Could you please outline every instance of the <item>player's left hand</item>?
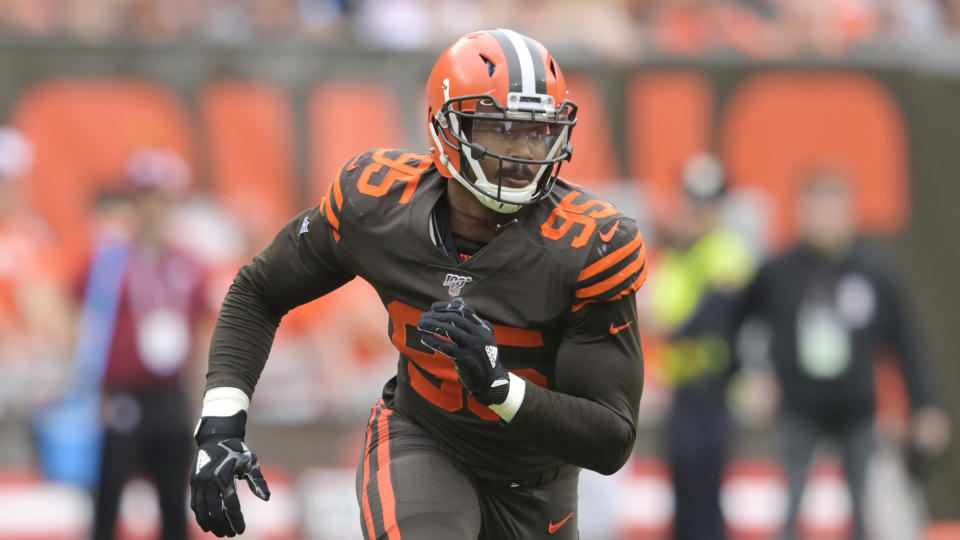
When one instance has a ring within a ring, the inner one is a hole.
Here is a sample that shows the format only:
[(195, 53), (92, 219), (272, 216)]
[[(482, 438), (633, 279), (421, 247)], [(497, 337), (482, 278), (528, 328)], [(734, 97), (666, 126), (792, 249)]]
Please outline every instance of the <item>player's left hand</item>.
[(418, 330), (423, 344), (453, 359), (460, 380), (471, 394), (484, 405), (504, 403), (509, 389), (509, 378), (507, 370), (501, 363), (492, 325), (481, 317), (458, 296), (450, 301), (435, 302), (419, 319)]

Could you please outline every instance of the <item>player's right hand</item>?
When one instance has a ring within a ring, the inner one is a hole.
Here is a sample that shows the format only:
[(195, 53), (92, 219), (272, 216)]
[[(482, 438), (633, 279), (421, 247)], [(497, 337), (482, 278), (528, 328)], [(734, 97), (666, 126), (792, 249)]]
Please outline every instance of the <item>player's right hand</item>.
[(422, 314), (418, 322), (418, 331), (423, 344), (449, 357), (453, 360), (459, 379), (470, 393), (483, 405), (502, 404), (508, 395), (510, 382), (507, 370), (501, 362), (493, 328), (489, 322), (479, 317), (475, 310), (466, 304), (460, 296), (451, 300), (435, 302), (429, 311)]
[(262, 473), (256, 455), (244, 444), (246, 413), (242, 411), (230, 417), (202, 417), (194, 438), (199, 448), (190, 476), (191, 492), (190, 506), (195, 514), (197, 522), (204, 531), (209, 531), (219, 537), (232, 537), (245, 531), (245, 523), (237, 496), (236, 478), (244, 478), (255, 495), (264, 500), (269, 500), (270, 492)]

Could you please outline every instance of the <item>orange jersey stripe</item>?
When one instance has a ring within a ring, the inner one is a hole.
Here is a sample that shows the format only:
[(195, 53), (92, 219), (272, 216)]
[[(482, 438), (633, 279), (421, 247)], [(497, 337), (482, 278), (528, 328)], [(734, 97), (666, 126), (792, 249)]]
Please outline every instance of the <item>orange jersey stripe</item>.
[(332, 226), (335, 231), (339, 231), (339, 220), (333, 210), (331, 206), (331, 194), (329, 193), (324, 199), (324, 213), (327, 219), (328, 223)]
[(528, 347), (539, 347), (543, 345), (543, 339), (541, 331), (523, 329), (509, 326), (493, 325), (497, 344), (505, 346)]
[(378, 404), (374, 406), (366, 430), (366, 443), (363, 458), (364, 463), (363, 470), (363, 479), (361, 487), (362, 492), (361, 501), (361, 509), (367, 529), (369, 538), (376, 538), (372, 514), (367, 491), (367, 484), (369, 483), (370, 469), (370, 464), (369, 457), (371, 445), (372, 431), (372, 426), (377, 413)]
[[(647, 269), (646, 266), (637, 278), (630, 285), (630, 286), (623, 290), (618, 295), (603, 301), (606, 302), (614, 302), (633, 292), (637, 292), (647, 280)], [(570, 311), (580, 311), (585, 305), (598, 301), (591, 298), (586, 300), (581, 301), (574, 304)]]
[(638, 290), (642, 286), (646, 279), (647, 275), (647, 271), (646, 267), (644, 267), (637, 279), (626, 288), (619, 293), (615, 296), (606, 301), (613, 301), (618, 300), (629, 294)]
[(390, 474), (389, 433), (388, 420), (393, 411), (384, 408), (378, 422), (378, 463), (377, 478), (384, 524), (384, 528), (389, 540), (402, 540), (396, 517), (395, 501)]
[(577, 298), (587, 298), (608, 292), (622, 283), (626, 279), (639, 270), (645, 275), (645, 265), (644, 248), (642, 248), (640, 255), (631, 263), (623, 269), (612, 276), (594, 285), (577, 290), (576, 295)]
[(584, 269), (583, 269), (578, 278), (579, 281), (583, 281), (599, 274), (625, 259), (632, 253), (639, 248), (643, 249), (639, 258), (642, 260), (645, 252), (642, 236), (638, 233), (636, 237), (629, 243), (600, 259)]
[[(645, 266), (639, 277), (628, 287), (615, 296), (604, 301), (610, 302), (618, 300), (629, 294), (638, 290), (644, 283), (647, 277), (647, 270)], [(575, 312), (580, 310), (585, 306), (598, 300), (588, 299), (574, 304), (571, 311)]]
[(341, 184), (341, 176), (338, 176), (333, 184), (333, 192), (335, 199), (336, 206), (338, 211), (342, 210), (343, 200), (343, 196)]
[(524, 368), (522, 369), (513, 369), (509, 371), (522, 377), (543, 388), (547, 388), (548, 384), (547, 376), (532, 368)]

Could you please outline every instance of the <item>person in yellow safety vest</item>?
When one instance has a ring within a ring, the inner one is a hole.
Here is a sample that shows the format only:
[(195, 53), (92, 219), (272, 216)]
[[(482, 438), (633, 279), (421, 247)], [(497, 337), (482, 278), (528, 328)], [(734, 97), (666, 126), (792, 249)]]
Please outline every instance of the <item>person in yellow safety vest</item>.
[(740, 235), (722, 226), (721, 222), (727, 190), (723, 167), (714, 157), (702, 154), (690, 157), (683, 170), (684, 196), (680, 210), (668, 225), (659, 262), (649, 274), (656, 285), (650, 288), (648, 314), (652, 323), (666, 338), (663, 362), (665, 378), (673, 389), (673, 400), (667, 423), (667, 452), (675, 487), (675, 516), (674, 539), (679, 540), (715, 540), (725, 538), (725, 528), (719, 500), (720, 484), (728, 446), (728, 415), (726, 405), (726, 385), (735, 368), (726, 335), (726, 322), (739, 288), (749, 280), (756, 265), (752, 250)]

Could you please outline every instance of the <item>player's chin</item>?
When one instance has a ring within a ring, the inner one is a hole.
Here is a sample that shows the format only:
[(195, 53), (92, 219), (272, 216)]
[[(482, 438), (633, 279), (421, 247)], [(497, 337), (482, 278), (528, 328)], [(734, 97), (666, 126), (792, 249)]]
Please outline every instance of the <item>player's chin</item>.
[(503, 187), (512, 188), (522, 188), (528, 186), (533, 180), (529, 178), (516, 177), (502, 176), (500, 178), (500, 182)]

